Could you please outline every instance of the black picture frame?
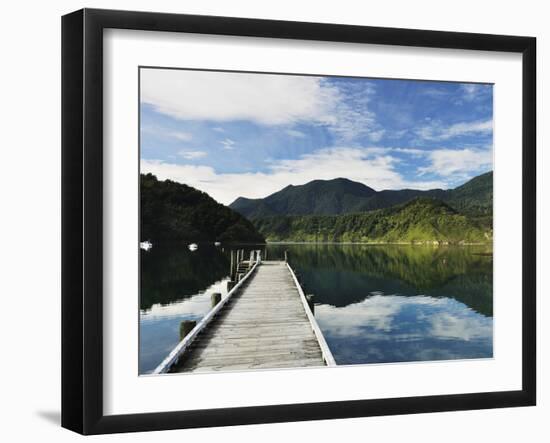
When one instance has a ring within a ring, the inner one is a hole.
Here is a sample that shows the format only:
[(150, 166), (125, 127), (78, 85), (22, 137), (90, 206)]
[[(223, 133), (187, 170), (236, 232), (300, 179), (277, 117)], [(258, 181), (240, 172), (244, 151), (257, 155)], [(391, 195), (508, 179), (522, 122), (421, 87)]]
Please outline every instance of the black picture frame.
[[(174, 14), (84, 9), (63, 16), (62, 21), (62, 426), (83, 434), (93, 434), (296, 421), (536, 405), (536, 74), (536, 38), (526, 37), (402, 29)], [(103, 239), (103, 150), (102, 146), (103, 128), (103, 31), (108, 28), (307, 40), (506, 52), (522, 54), (523, 79), (522, 116), (523, 195), (522, 206), (523, 233), (522, 255), (522, 390), (512, 391), (312, 403), (106, 416), (103, 412), (103, 301), (102, 297)]]

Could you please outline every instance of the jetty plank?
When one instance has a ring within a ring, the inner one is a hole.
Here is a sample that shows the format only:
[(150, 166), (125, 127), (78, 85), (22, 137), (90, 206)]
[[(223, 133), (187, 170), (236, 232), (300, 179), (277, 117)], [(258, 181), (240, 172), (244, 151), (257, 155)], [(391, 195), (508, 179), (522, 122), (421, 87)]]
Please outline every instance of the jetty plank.
[(201, 372), (320, 366), (333, 365), (334, 361), (311, 313), (302, 299), (304, 295), (290, 267), (283, 261), (264, 261), (253, 270), (246, 283), (232, 297), (209, 322), (193, 341), (168, 369), (168, 372)]

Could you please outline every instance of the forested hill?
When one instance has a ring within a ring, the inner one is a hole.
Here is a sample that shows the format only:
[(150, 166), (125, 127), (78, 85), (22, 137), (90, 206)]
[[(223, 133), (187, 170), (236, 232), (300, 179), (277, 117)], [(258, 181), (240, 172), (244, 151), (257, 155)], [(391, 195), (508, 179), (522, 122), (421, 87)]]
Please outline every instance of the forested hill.
[(467, 214), (477, 216), (492, 216), (493, 210), (493, 172), (491, 171), (473, 178), (464, 184), (454, 189), (449, 191), (446, 200), (449, 204), (458, 210)]
[(229, 206), (251, 220), (279, 215), (335, 215), (362, 212), (386, 208), (407, 202), (419, 197), (427, 197), (439, 199), (446, 202), (452, 207), (466, 214), (473, 216), (492, 216), (492, 191), (493, 175), (492, 171), (476, 177), (459, 187), (449, 190), (435, 189), (426, 191), (409, 189), (376, 191), (364, 184), (341, 178), (332, 180), (316, 180), (300, 186), (289, 186), (263, 199), (249, 199), (241, 197), (237, 199)]
[(441, 200), (430, 198), (416, 198), (410, 202), (385, 209), (361, 213), (326, 216), (319, 215), (299, 216), (276, 216), (257, 219), (253, 222), (261, 233), (269, 241), (324, 242), (408, 242), (416, 243), (437, 242), (457, 244), (462, 243), (482, 243), (491, 240), (492, 234), (491, 230), (485, 228), (469, 217), (460, 213)]
[(189, 186), (168, 180), (160, 181), (152, 174), (140, 174), (141, 233), (141, 240), (161, 241), (166, 240), (177, 240), (193, 242), (209, 241), (263, 243), (264, 239), (251, 222), (235, 211), (217, 202), (205, 193)]

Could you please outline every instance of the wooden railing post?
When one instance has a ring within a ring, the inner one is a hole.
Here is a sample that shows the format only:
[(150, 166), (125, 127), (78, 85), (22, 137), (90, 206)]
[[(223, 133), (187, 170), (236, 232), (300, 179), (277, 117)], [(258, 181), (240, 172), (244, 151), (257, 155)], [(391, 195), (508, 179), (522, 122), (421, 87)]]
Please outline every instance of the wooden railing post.
[(284, 261), (288, 263), (288, 254), (287, 252), (289, 251), (285, 250), (284, 253)]
[(221, 301), (221, 293), (216, 292), (211, 294), (211, 306), (214, 307)]
[(186, 336), (193, 330), (197, 323), (196, 321), (192, 320), (182, 320), (180, 324), (180, 328), (179, 332), (180, 336), (180, 340), (181, 340)]

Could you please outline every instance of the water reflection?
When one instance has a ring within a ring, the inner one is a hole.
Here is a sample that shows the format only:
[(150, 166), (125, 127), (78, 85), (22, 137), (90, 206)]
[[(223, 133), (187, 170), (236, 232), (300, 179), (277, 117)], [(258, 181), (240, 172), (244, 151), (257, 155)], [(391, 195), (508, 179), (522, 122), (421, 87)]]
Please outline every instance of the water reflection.
[(316, 305), (316, 318), (335, 357), (337, 364), (375, 363), (486, 357), (491, 357), (492, 329), (492, 319), (479, 314), (454, 299), (418, 296), (374, 295), (361, 302), (338, 308), (330, 305)]
[(309, 290), (314, 292), (319, 303), (343, 306), (360, 301), (372, 293), (413, 295), (450, 296), (462, 302), (482, 314), (492, 316), (492, 254), (484, 247), (477, 246), (465, 247), (436, 247), (401, 245), (362, 245), (356, 244), (336, 245), (295, 244), (297, 245), (269, 245), (273, 255), (280, 255), (282, 250), (286, 249), (291, 263), (300, 273), (302, 282)]
[[(289, 245), (244, 246), (246, 258), (252, 249), (263, 249), (263, 258), (282, 259), (286, 249), (290, 261), (307, 293), (315, 294), (315, 315), (338, 364), (492, 357), (492, 252), (482, 247), (451, 247), (293, 244)], [(150, 252), (141, 252), (140, 374), (150, 371), (166, 356), (179, 340), (179, 324), (183, 319), (199, 320), (210, 308), (210, 294), (216, 291), (225, 294), (231, 259), (230, 249), (201, 244), (196, 252), (190, 252), (185, 245), (156, 246)]]
[(173, 245), (158, 245), (147, 252), (141, 250), (141, 276), (140, 309), (145, 310), (149, 309), (155, 304), (167, 304), (177, 302), (196, 294), (226, 276), (230, 266), (228, 255), (223, 253), (220, 248), (207, 244), (201, 245), (197, 251), (189, 251), (186, 244), (177, 244)]
[(140, 373), (146, 373), (152, 370), (166, 357), (179, 341), (179, 331), (181, 320), (194, 320), (198, 322), (211, 308), (211, 301), (210, 297), (213, 292), (220, 292), (224, 298), (226, 294), (226, 280), (222, 280), (211, 285), (207, 289), (192, 296), (185, 296), (184, 301), (175, 302), (167, 305), (155, 304), (147, 310), (142, 310), (140, 314), (140, 347), (139, 360)]
[(179, 326), (182, 320), (200, 320), (211, 308), (210, 295), (214, 292), (220, 292), (224, 298), (226, 294), (227, 272), (230, 266), (228, 256), (212, 245), (201, 245), (197, 251), (190, 251), (184, 243), (174, 245), (157, 245), (149, 251), (141, 251), (140, 329), (139, 372), (144, 373), (150, 372), (164, 359), (179, 341)]
[(403, 245), (309, 245), (277, 245), (287, 249), (292, 266), (297, 269), (306, 292), (315, 294), (315, 315), (337, 363), (342, 364), (417, 361), (448, 359), (484, 358), (493, 357), (492, 323), (493, 304), (492, 285), (492, 252), (484, 247), (434, 247)]

